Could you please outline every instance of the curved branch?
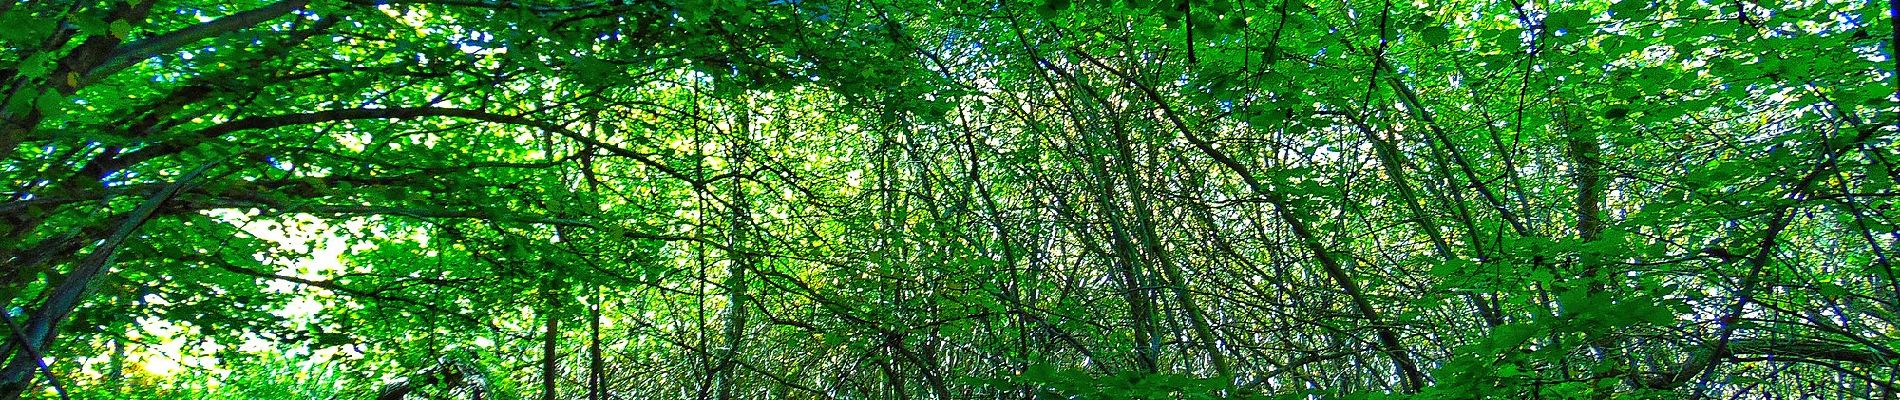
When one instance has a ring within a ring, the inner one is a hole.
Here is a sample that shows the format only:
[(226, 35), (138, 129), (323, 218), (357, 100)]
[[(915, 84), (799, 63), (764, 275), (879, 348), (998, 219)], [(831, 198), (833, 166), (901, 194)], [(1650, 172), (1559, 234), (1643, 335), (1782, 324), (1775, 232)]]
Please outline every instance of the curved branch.
[(696, 187), (702, 187), (707, 180), (699, 179), (655, 159), (650, 155), (608, 143), (553, 123), (535, 120), (524, 117), (470, 109), (435, 107), (397, 107), (393, 108), (366, 108), (338, 109), (241, 119), (212, 126), (187, 136), (192, 139), (167, 142), (146, 147), (100, 163), (96, 169), (86, 172), (103, 176), (111, 174), (123, 168), (156, 158), (182, 151), (204, 141), (240, 131), (269, 129), (301, 125), (359, 120), (404, 120), (428, 117), (448, 117), (528, 127), (554, 133), (589, 146), (605, 149), (614, 155), (630, 158), (641, 164), (658, 170), (667, 175), (690, 183)]
[(1653, 389), (1672, 389), (1686, 382), (1691, 375), (1685, 376), (1686, 372), (1712, 370), (1715, 365), (1725, 362), (1779, 361), (1802, 362), (1839, 368), (1821, 360), (1865, 364), (1884, 365), (1900, 367), (1900, 353), (1891, 349), (1857, 348), (1849, 344), (1812, 339), (1785, 339), (1751, 338), (1727, 341), (1725, 346), (1705, 347), (1692, 353), (1676, 373), (1665, 373), (1646, 382)]
[(141, 60), (208, 38), (251, 27), (277, 18), (304, 7), (311, 0), (284, 0), (255, 9), (249, 10), (214, 20), (123, 45), (112, 50), (102, 62), (85, 73), (82, 84), (96, 81), (124, 69)]

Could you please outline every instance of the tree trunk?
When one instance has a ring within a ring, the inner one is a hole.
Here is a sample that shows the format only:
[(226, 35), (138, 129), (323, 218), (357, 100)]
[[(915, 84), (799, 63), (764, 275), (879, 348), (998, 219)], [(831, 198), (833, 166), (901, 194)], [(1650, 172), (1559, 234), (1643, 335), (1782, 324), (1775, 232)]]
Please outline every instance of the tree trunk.
[[(727, 275), (722, 287), (728, 292), (728, 304), (723, 346), (718, 352), (718, 360), (713, 372), (715, 398), (719, 400), (729, 400), (733, 398), (733, 391), (736, 362), (748, 318), (747, 302), (748, 288), (747, 274), (752, 260), (746, 249), (745, 245), (751, 221), (748, 203), (740, 171), (746, 159), (750, 128), (749, 122), (741, 121), (741, 131), (745, 136), (735, 145), (730, 163), (732, 171), (731, 228), (728, 239), (730, 248)], [(748, 111), (742, 116), (749, 121), (750, 115)]]
[(558, 368), (558, 340), (559, 318), (557, 318), (558, 298), (555, 292), (556, 284), (554, 279), (550, 278), (544, 285), (544, 296), (546, 296), (546, 307), (543, 312), (545, 320), (543, 341), (542, 374), (542, 400), (556, 400), (556, 395)]
[(1143, 267), (1144, 261), (1133, 243), (1114, 196), (1115, 191), (1110, 184), (1110, 178), (1103, 161), (1098, 156), (1086, 154), (1082, 157), (1087, 159), (1099, 183), (1094, 187), (1097, 206), (1102, 210), (1109, 227), (1108, 231), (1115, 257), (1109, 261), (1121, 280), (1123, 297), (1128, 306), (1137, 366), (1141, 372), (1152, 373), (1159, 371), (1157, 351), (1159, 341), (1155, 337), (1155, 302)]
[(125, 378), (124, 369), (124, 361), (126, 357), (126, 349), (122, 338), (116, 338), (111, 341), (111, 355), (106, 376), (110, 384), (112, 393), (119, 393), (123, 388), (123, 383)]
[(604, 365), (600, 342), (600, 327), (602, 308), (601, 302), (602, 298), (599, 293), (599, 286), (594, 287), (590, 311), (589, 330), (589, 400), (604, 400), (605, 394), (604, 376), (603, 371)]
[(1117, 166), (1134, 208), (1138, 238), (1146, 252), (1154, 258), (1154, 269), (1159, 271), (1170, 289), (1175, 300), (1185, 313), (1193, 333), (1219, 376), (1231, 376), (1233, 371), (1210, 324), (1190, 291), (1157, 232), (1151, 206), (1147, 199), (1147, 189), (1135, 166), (1136, 160), (1125, 128), (1117, 118), (1110, 131), (1114, 133), (1114, 144), (1120, 161)]

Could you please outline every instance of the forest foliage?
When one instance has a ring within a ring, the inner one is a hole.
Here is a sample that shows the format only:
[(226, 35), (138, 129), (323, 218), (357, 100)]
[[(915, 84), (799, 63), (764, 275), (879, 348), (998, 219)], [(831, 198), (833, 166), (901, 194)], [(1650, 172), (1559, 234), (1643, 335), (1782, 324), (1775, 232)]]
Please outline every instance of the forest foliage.
[(0, 317), (0, 399), (755, 399), (1900, 398), (1900, 216), (1898, 2), (1827, 0), (218, 0), (13, 0), (0, 5)]

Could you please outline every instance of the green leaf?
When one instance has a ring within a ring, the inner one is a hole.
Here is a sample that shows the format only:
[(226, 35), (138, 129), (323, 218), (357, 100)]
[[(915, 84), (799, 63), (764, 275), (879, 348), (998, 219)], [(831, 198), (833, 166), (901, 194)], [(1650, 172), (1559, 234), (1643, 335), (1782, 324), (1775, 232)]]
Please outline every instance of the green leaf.
[(1526, 340), (1535, 335), (1539, 330), (1536, 326), (1526, 323), (1512, 323), (1500, 326), (1492, 331), (1490, 338), (1494, 351), (1508, 351), (1516, 348)]
[(1606, 108), (1604, 112), (1604, 117), (1610, 119), (1621, 119), (1625, 118), (1629, 115), (1630, 109), (1626, 106), (1618, 105), (1616, 106), (1611, 106)]
[(1072, 6), (1072, 0), (1043, 0), (1040, 6), (1037, 10), (1042, 16), (1052, 18), (1060, 14), (1060, 12), (1067, 10)]
[(1433, 26), (1424, 29), (1421, 33), (1421, 37), (1426, 44), (1435, 46), (1444, 44), (1448, 42), (1450, 38), (1450, 30), (1442, 26)]
[(47, 18), (35, 17), (26, 12), (8, 12), (0, 15), (0, 24), (4, 24), (7, 29), (0, 29), (0, 40), (10, 43), (19, 44), (33, 44), (45, 39), (57, 26), (58, 20), (54, 18)]
[(1255, 113), (1249, 117), (1248, 122), (1256, 128), (1263, 128), (1278, 124), (1284, 121), (1286, 117), (1285, 111), (1277, 107), (1268, 107)]
[(39, 96), (36, 95), (18, 95), (9, 98), (5, 111), (10, 114), (17, 115), (24, 115), (30, 113), (35, 106), (35, 102)]
[(132, 26), (127, 20), (115, 20), (110, 23), (108, 29), (111, 35), (120, 39), (126, 39), (129, 37)]
[(1508, 378), (1517, 377), (1523, 375), (1523, 374), (1517, 365), (1513, 364), (1506, 364), (1498, 366), (1494, 373), (1499, 377)]
[(1894, 187), (1896, 183), (1892, 176), (1892, 172), (1885, 162), (1876, 161), (1868, 163), (1865, 175), (1867, 176), (1867, 187), (1870, 191), (1877, 192), (1882, 192), (1890, 190)]
[(40, 52), (20, 62), (17, 68), (20, 75), (27, 78), (36, 78), (47, 77), (56, 66), (55, 63), (56, 57), (55, 53), (47, 52)]
[(70, 19), (71, 24), (81, 33), (89, 35), (96, 35), (108, 33), (108, 22), (92, 14), (79, 14)]
[(1655, 9), (1651, 6), (1649, 0), (1620, 0), (1610, 6), (1610, 10), (1620, 18), (1631, 19), (1641, 19), (1654, 13)]
[(55, 91), (49, 90), (39, 95), (35, 104), (36, 108), (42, 113), (49, 117), (59, 114), (67, 103), (66, 98)]
[(1044, 363), (1035, 363), (1028, 366), (1022, 374), (1021, 378), (1030, 382), (1046, 382), (1055, 376), (1055, 368), (1048, 364)]

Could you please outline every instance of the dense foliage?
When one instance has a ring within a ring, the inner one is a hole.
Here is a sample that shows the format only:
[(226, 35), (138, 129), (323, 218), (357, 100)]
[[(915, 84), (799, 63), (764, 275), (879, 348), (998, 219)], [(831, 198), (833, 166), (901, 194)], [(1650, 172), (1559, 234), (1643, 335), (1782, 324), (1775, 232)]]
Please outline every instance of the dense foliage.
[(1292, 0), (15, 0), (0, 3), (0, 191), (1, 398), (657, 399), (1900, 398), (1900, 209), (1896, 42), (1900, 3), (1829, 0), (1332, 1)]

